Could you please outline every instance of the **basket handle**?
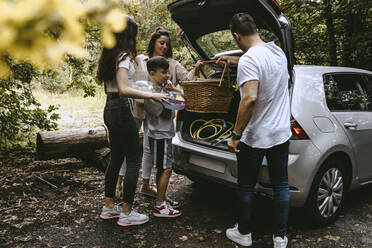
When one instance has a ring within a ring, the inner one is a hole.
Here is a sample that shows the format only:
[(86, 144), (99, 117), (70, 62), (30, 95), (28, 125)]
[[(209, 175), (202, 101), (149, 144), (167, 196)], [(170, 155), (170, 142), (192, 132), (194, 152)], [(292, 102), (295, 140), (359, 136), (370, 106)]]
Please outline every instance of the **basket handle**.
[[(230, 65), (226, 62), (223, 70), (221, 78), (219, 82), (219, 87), (221, 87), (224, 76), (224, 75), (227, 69), (227, 76), (228, 84), (228, 88), (232, 87), (231, 86), (230, 73), (229, 66)], [(202, 64), (209, 63), (214, 63), (218, 60), (207, 60), (202, 62), (204, 63)], [(193, 71), (192, 80), (195, 78), (195, 70)]]
[(230, 74), (229, 65), (228, 63), (225, 63), (223, 72), (222, 73), (221, 78), (219, 83), (219, 87), (221, 87), (224, 76), (224, 75), (227, 69), (227, 76), (228, 84), (228, 88), (232, 87), (231, 86)]
[[(218, 60), (206, 60), (201, 62), (203, 62), (203, 64), (208, 63), (214, 63)], [(194, 67), (194, 69), (193, 74), (191, 79), (194, 80), (196, 75), (195, 74), (196, 71)]]

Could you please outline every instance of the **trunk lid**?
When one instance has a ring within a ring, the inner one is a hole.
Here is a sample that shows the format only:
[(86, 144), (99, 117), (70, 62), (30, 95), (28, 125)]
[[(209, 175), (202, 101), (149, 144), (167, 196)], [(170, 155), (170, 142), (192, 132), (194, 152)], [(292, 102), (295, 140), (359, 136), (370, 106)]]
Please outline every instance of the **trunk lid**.
[[(168, 5), (168, 10), (170, 11), (172, 19), (178, 24), (183, 31), (183, 38), (189, 43), (203, 60), (214, 59), (224, 54), (239, 54), (239, 50), (229, 51), (234, 49), (227, 49), (223, 51), (219, 51), (215, 49), (211, 52), (201, 46), (200, 40), (206, 35), (218, 32), (224, 30), (229, 30), (229, 24), (232, 16), (238, 13), (243, 12), (249, 13), (254, 18), (258, 28), (267, 30), (275, 35), (287, 57), (288, 61), (288, 66), (289, 72), (292, 72), (294, 63), (293, 50), (293, 42), (290, 23), (274, 0), (178, 0)], [(221, 33), (214, 37), (221, 37)]]

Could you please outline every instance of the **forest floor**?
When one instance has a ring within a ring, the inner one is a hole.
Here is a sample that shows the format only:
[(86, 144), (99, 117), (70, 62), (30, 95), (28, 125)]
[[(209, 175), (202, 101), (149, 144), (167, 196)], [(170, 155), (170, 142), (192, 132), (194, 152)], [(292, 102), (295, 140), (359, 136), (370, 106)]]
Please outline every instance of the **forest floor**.
[[(43, 161), (38, 161), (33, 154), (15, 155), (0, 162), (0, 247), (151, 247), (238, 247), (225, 237), (225, 229), (232, 226), (235, 221), (236, 205), (234, 190), (215, 184), (197, 184), (180, 175), (173, 173), (168, 191), (171, 197), (184, 203), (180, 209), (184, 213), (176, 219), (157, 218), (152, 216), (153, 200), (140, 194), (136, 195), (134, 206), (139, 212), (149, 214), (150, 222), (140, 226), (124, 227), (118, 226), (115, 220), (102, 220), (98, 217), (102, 207), (104, 187), (104, 174), (97, 169), (74, 158)], [(345, 208), (336, 222), (328, 226), (313, 228), (306, 222), (301, 209), (291, 209), (289, 221), (289, 237), (291, 241), (291, 247), (356, 247), (372, 247), (372, 187), (367, 187), (351, 193), (346, 201)], [(259, 197), (254, 212), (254, 247), (272, 247), (271, 231), (272, 227), (273, 209), (271, 200)]]

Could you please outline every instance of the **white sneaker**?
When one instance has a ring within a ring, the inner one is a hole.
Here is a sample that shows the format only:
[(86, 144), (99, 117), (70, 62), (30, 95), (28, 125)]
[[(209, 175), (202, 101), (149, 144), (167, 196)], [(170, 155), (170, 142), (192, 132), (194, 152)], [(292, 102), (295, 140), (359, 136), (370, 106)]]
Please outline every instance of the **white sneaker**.
[(131, 213), (128, 215), (123, 214), (125, 213), (120, 213), (120, 216), (118, 222), (117, 220), (117, 224), (121, 226), (125, 226), (138, 225), (146, 223), (149, 219), (149, 218), (147, 215), (141, 214), (132, 209)]
[(122, 207), (116, 204), (115, 204), (113, 208), (111, 209), (104, 206), (103, 207), (100, 216), (102, 219), (106, 219), (119, 218), (120, 216), (121, 210), (122, 212)]
[(157, 217), (177, 217), (181, 215), (181, 212), (175, 209), (172, 208), (174, 207), (169, 206), (167, 202), (163, 202), (160, 206), (155, 205), (154, 208), (153, 215)]
[(273, 240), (274, 248), (286, 248), (288, 243), (288, 239), (285, 235), (283, 240), (282, 236), (281, 238), (280, 236), (274, 237), (274, 234), (273, 236)]
[(238, 224), (237, 224), (232, 228), (230, 228), (226, 230), (226, 234), (227, 238), (228, 238), (234, 242), (237, 243), (242, 246), (252, 246), (252, 240), (251, 233), (247, 234), (244, 235), (239, 232), (238, 228)]

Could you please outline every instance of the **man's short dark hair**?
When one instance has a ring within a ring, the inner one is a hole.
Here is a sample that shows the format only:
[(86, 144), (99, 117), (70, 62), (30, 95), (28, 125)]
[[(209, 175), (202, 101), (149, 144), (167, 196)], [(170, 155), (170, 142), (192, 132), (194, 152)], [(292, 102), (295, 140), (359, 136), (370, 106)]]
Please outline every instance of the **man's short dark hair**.
[(167, 59), (161, 56), (155, 56), (151, 58), (147, 61), (147, 68), (148, 72), (152, 71), (155, 72), (160, 68), (166, 70), (169, 68), (169, 63)]
[(237, 33), (244, 36), (249, 35), (255, 34), (257, 33), (257, 29), (256, 24), (252, 16), (246, 13), (238, 13), (232, 17), (230, 24), (230, 29), (232, 34)]

